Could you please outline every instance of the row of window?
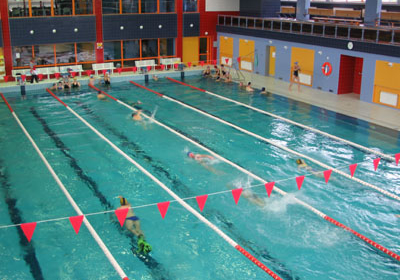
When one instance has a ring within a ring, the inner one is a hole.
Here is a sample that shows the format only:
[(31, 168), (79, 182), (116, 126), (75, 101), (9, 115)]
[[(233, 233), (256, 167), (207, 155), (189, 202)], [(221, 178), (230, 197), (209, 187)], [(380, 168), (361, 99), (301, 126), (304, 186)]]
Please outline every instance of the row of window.
[[(8, 0), (9, 16), (12, 17), (24, 17), (47, 16), (57, 16), (80, 15), (84, 15), (93, 14), (93, 0)], [(102, 0), (102, 8), (103, 14), (114, 14), (137, 13), (175, 13), (175, 0)], [(183, 0), (183, 12), (198, 12), (198, 0)]]
[(137, 40), (115, 41), (104, 42), (104, 60), (110, 62), (114, 62), (115, 67), (124, 67), (135, 66), (135, 60), (146, 59), (156, 59), (156, 63), (159, 63), (158, 60), (164, 57), (172, 57), (176, 55), (175, 38), (169, 38), (167, 39), (145, 39)]
[[(13, 67), (25, 67), (29, 66), (30, 60), (33, 58), (38, 66), (54, 66), (70, 64), (84, 64), (96, 62), (95, 49), (95, 43), (70, 43), (68, 44), (61, 44), (41, 45), (31, 46), (13, 47)], [(134, 61), (141, 59), (159, 59), (163, 57), (170, 57), (175, 56), (175, 39), (169, 38), (167, 39), (150, 39), (119, 41), (114, 41), (104, 42), (104, 59), (107, 61), (113, 61), (119, 67), (134, 66)], [(90, 64), (83, 68), (90, 68)]]

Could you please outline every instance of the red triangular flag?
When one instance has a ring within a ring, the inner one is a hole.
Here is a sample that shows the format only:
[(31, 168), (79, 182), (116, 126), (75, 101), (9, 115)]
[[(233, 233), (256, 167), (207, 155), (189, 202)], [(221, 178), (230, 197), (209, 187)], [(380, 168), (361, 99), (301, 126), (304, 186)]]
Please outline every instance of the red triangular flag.
[(75, 77), (77, 73), (75, 72), (71, 72), (71, 76), (74, 77)]
[(213, 65), (216, 65), (217, 63), (216, 59), (215, 61), (214, 59), (212, 62)]
[(238, 204), (239, 199), (243, 190), (242, 188), (237, 188), (239, 189), (233, 189), (232, 192), (233, 197), (236, 204)]
[(121, 74), (122, 70), (122, 68), (117, 68), (118, 75), (119, 74)]
[(150, 71), (151, 71), (152, 67), (151, 66), (147, 66), (147, 70)]
[(396, 165), (398, 165), (400, 158), (400, 153), (397, 153), (395, 156), (396, 161)]
[(203, 68), (204, 65), (204, 61), (201, 61), (200, 64)]
[(178, 64), (174, 64), (174, 68), (177, 69), (178, 68)]
[(324, 173), (324, 176), (326, 183), (327, 184), (331, 175), (332, 171), (333, 170), (326, 170), (322, 173)]
[(168, 209), (170, 202), (168, 201), (166, 202), (158, 203), (157, 205), (159, 210), (162, 217), (162, 219), (164, 219)]
[(374, 168), (375, 172), (377, 170), (380, 160), (380, 158), (377, 158), (373, 160)]
[(56, 79), (58, 79), (60, 77), (60, 73), (56, 73), (54, 74)]
[(123, 209), (119, 209), (115, 210), (115, 214), (117, 217), (120, 223), (121, 227), (122, 227), (124, 223), (128, 212), (130, 208), (121, 208)]
[(103, 69), (102, 71), (103, 75), (105, 75), (107, 71), (108, 70)]
[(85, 71), (87, 76), (90, 76), (91, 74), (91, 70), (87, 70)]
[(193, 63), (189, 62), (187, 63), (189, 68), (190, 68), (192, 64)]
[(8, 82), (9, 78), (9, 76), (4, 76), (4, 81), (7, 82)]
[(38, 74), (38, 77), (40, 81), (43, 80), (43, 74)]
[(238, 57), (237, 60), (239, 64), (241, 60), (241, 57)]
[(206, 195), (198, 196), (196, 198), (197, 202), (201, 212), (203, 211), (204, 207), (205, 204), (208, 197), (207, 193)]
[(160, 66), (162, 71), (163, 70), (165, 69), (165, 65), (163, 64)]
[(77, 234), (78, 234), (84, 217), (85, 216), (81, 215), (79, 216), (69, 217), (70, 222), (74, 229), (76, 233)]
[(26, 75), (21, 75), (22, 82), (23, 81), (27, 80), (26, 79)]
[(20, 225), (25, 235), (28, 240), (28, 242), (30, 242), (37, 224), (36, 222), (31, 222), (33, 223), (25, 223)]
[(229, 58), (226, 58), (225, 61), (227, 65), (229, 62)]
[(271, 194), (274, 186), (275, 182), (269, 182), (265, 184), (266, 191), (267, 191), (268, 196), (269, 198)]
[(299, 191), (300, 190), (302, 186), (303, 182), (305, 178), (304, 174), (303, 176), (300, 176), (296, 177), (296, 180)]
[(357, 167), (357, 163), (350, 165), (349, 168), (351, 173), (351, 177), (353, 177), (356, 169)]
[(137, 72), (137, 67), (135, 65), (133, 68), (132, 66), (132, 71), (135, 72)]

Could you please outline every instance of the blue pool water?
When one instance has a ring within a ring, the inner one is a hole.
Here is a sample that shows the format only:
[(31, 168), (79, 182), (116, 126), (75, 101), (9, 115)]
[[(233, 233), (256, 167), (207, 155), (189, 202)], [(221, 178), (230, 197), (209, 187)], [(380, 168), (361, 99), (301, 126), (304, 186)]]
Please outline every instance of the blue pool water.
[[(208, 198), (203, 215), (244, 248), (284, 279), (400, 279), (400, 264), (349, 233), (332, 225), (296, 203), (294, 197), (300, 199), (398, 254), (400, 250), (399, 203), (358, 183), (333, 173), (327, 186), (323, 178), (308, 174), (301, 190), (297, 189), (295, 177), (306, 173), (297, 169), (295, 156), (184, 107), (125, 82), (113, 85), (107, 92), (129, 104), (140, 100), (145, 111), (156, 112), (155, 118), (268, 181), (275, 181), (277, 186), (289, 193), (285, 198), (274, 192), (268, 199), (263, 185), (223, 162), (212, 162), (213, 173), (185, 156), (188, 151), (203, 153), (199, 148), (151, 122), (136, 123), (131, 120), (131, 111), (113, 101), (98, 101), (94, 91), (85, 87), (69, 94), (59, 93), (60, 98), (120, 148), (174, 191), (197, 210), (196, 195), (216, 193)], [(270, 279), (267, 275), (176, 202), (172, 202), (164, 221), (154, 204), (172, 199), (167, 193), (111, 148), (47, 93), (41, 90), (29, 93), (27, 100), (21, 101), (19, 97), (8, 96), (11, 105), (83, 212), (96, 213), (116, 209), (119, 205), (118, 195), (123, 195), (135, 206), (151, 206), (135, 208), (148, 241), (153, 247), (150, 261), (143, 261), (132, 254), (131, 247), (136, 241), (120, 227), (112, 213), (89, 215), (88, 219), (130, 279)], [(15, 227), (0, 228), (0, 279), (120, 279), (83, 224), (77, 236), (67, 218), (76, 214), (3, 103), (0, 104), (0, 225), (7, 225), (65, 217), (67, 219), (38, 224), (31, 243), (27, 243), (21, 231)], [(147, 86), (267, 138), (278, 140), (281, 144), (346, 172), (350, 163), (360, 163), (355, 176), (400, 196), (400, 166), (382, 159), (377, 173), (373, 170), (372, 160), (376, 157), (352, 147), (195, 90), (162, 79), (157, 82), (150, 82)], [(319, 108), (274, 95), (263, 96), (239, 91), (235, 85), (226, 85), (194, 77), (184, 79), (188, 83), (322, 130), (388, 154), (399, 153), (400, 144), (397, 136)], [(242, 196), (236, 206), (229, 189), (250, 186), (252, 192), (261, 198), (263, 206), (256, 205)], [(316, 171), (323, 170), (319, 166), (308, 163)]]

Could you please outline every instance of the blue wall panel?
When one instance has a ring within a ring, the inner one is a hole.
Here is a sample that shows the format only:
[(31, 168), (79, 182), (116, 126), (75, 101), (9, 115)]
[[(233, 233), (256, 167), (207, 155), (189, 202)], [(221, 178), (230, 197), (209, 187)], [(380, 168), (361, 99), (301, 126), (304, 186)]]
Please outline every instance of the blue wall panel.
[[(107, 15), (103, 16), (103, 33), (105, 41), (112, 40), (146, 39), (147, 38), (173, 38), (177, 37), (177, 14), (142, 14), (138, 15), (136, 14), (130, 15)], [(143, 29), (139, 28), (143, 25)], [(121, 25), (124, 28), (121, 30)], [(159, 28), (160, 24), (162, 28)]]
[(200, 36), (200, 14), (198, 13), (189, 13), (187, 14), (183, 14), (183, 37), (196, 37)]
[[(80, 16), (78, 17), (55, 17), (21, 18), (10, 18), (9, 21), (10, 25), (11, 41), (12, 46), (19, 46), (62, 43), (83, 42), (96, 42), (96, 33), (95, 16)], [(79, 32), (73, 32), (76, 27)], [(57, 33), (52, 33), (53, 29), (55, 29)], [(29, 32), (33, 30), (33, 35)]]

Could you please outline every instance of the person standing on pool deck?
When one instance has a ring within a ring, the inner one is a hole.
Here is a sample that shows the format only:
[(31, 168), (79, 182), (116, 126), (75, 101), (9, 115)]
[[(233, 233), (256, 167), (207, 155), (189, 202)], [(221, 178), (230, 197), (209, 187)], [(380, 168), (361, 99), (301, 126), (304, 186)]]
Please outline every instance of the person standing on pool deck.
[(299, 73), (301, 70), (301, 69), (297, 61), (295, 62), (294, 63), (293, 70), (293, 74), (292, 78), (290, 82), (289, 90), (291, 90), (294, 81), (295, 82), (296, 82), (298, 86), (298, 91), (301, 92), (300, 87)]
[(139, 217), (136, 216), (131, 207), (131, 205), (127, 200), (127, 199), (121, 196), (119, 196), (121, 206), (117, 209), (129, 209), (125, 220), (125, 227), (131, 232), (138, 238), (138, 244), (139, 250), (135, 253), (139, 253), (143, 252), (144, 254), (148, 254), (152, 249), (150, 245), (145, 240), (145, 236), (142, 230), (141, 231), (140, 221)]

